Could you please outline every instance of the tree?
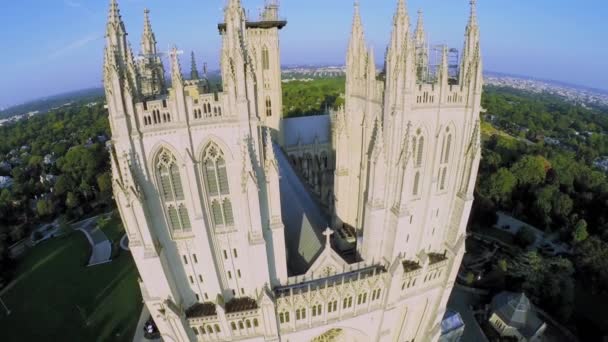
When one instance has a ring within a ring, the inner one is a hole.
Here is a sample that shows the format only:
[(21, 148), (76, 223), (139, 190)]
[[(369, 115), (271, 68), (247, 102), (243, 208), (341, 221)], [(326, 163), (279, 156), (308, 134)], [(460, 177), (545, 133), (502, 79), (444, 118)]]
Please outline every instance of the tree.
[(574, 227), (572, 234), (572, 238), (574, 243), (580, 243), (586, 240), (589, 236), (587, 229), (587, 222), (583, 219), (582, 219), (578, 221)]
[(539, 156), (526, 155), (511, 167), (511, 171), (517, 179), (520, 184), (525, 185), (530, 185), (534, 186), (543, 183), (546, 177), (547, 163), (545, 159)]
[(511, 198), (510, 197), (511, 193), (517, 182), (517, 180), (513, 174), (508, 169), (504, 168), (500, 168), (497, 172), (491, 175), (488, 184), (488, 195), (494, 200), (498, 202), (504, 202)]
[(471, 285), (473, 284), (475, 280), (475, 276), (472, 272), (468, 272), (466, 275), (466, 279), (465, 280), (466, 284), (470, 286)]
[(575, 261), (580, 274), (592, 288), (594, 292), (602, 291), (603, 292), (608, 292), (608, 244), (597, 237), (592, 236), (576, 246), (575, 251)]
[(526, 248), (536, 242), (537, 237), (535, 232), (530, 228), (526, 226), (522, 226), (518, 231), (516, 235), (516, 239), (515, 240), (518, 245), (523, 248)]
[(97, 183), (100, 193), (104, 198), (108, 198), (111, 197), (112, 193), (112, 180), (111, 176), (109, 172), (104, 172), (104, 173), (98, 176), (97, 179)]
[(503, 272), (507, 272), (508, 268), (508, 264), (506, 260), (504, 259), (500, 259), (497, 264), (498, 268), (499, 269)]
[(571, 198), (566, 194), (560, 193), (554, 197), (552, 203), (553, 214), (565, 220), (570, 214), (573, 208), (573, 202)]
[(51, 200), (45, 199), (40, 199), (36, 204), (36, 209), (38, 216), (43, 217), (45, 217), (53, 214), (54, 212), (53, 203)]
[(80, 201), (77, 195), (76, 196), (73, 192), (69, 192), (67, 195), (66, 202), (66, 206), (71, 209), (77, 208), (80, 204)]

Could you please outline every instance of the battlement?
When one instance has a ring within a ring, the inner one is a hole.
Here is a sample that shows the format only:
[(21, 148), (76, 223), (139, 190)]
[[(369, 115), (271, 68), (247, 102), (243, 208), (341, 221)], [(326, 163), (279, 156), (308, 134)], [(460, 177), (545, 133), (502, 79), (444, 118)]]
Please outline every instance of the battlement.
[(135, 106), (138, 121), (143, 131), (174, 125), (184, 124), (187, 116), (189, 124), (196, 124), (215, 123), (231, 116), (225, 110), (227, 95), (224, 93), (213, 93), (199, 94), (196, 92), (191, 96), (186, 96), (186, 113), (179, 113), (174, 99), (171, 95), (171, 90), (170, 95), (164, 96), (154, 100), (150, 100), (138, 103)]

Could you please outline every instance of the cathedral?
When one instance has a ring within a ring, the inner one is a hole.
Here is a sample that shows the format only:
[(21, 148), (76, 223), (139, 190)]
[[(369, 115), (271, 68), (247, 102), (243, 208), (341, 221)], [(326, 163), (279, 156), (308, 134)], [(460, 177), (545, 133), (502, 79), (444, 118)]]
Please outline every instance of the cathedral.
[(104, 63), (104, 83), (112, 135), (111, 158), (114, 196), (129, 239), (129, 245), (140, 275), (139, 284), (144, 302), (165, 341), (436, 341), (442, 339), (442, 321), (465, 249), (466, 228), (472, 204), (475, 182), (481, 155), (479, 119), (482, 87), (482, 68), (475, 0), (472, 1), (463, 50), (429, 44), (420, 11), (416, 25), (412, 24), (404, 0), (398, 0), (383, 69), (377, 69), (374, 53), (367, 45), (357, 3), (346, 60), (347, 67), (345, 105), (324, 115), (283, 120), (279, 33), (288, 23), (280, 18), (277, 0), (268, 0), (258, 18), (248, 18), (240, 0), (228, 0), (218, 30), (221, 37), (221, 87), (212, 84), (198, 68), (193, 54), (190, 77), (184, 77), (177, 47), (168, 52), (168, 73), (159, 52), (148, 9), (144, 14), (140, 53), (134, 55), (116, 0), (110, 0)]

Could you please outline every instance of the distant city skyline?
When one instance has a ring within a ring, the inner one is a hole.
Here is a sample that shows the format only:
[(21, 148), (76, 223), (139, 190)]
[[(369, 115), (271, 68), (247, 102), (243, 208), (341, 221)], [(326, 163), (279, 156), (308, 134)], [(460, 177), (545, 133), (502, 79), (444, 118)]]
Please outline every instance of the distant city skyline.
[[(602, 16), (608, 9), (608, 4), (598, 0), (587, 1), (584, 6), (567, 0), (540, 0), (536, 1), (516, 0), (500, 3), (481, 0), (478, 4), (480, 25), (483, 29), (482, 42), (485, 70), (525, 76), (608, 90), (608, 44), (602, 44), (608, 31)], [(4, 78), (0, 85), (0, 107), (6, 107), (47, 96), (85, 88), (101, 87), (102, 56), (108, 1), (59, 0), (53, 1), (26, 0), (18, 2), (4, 2), (0, 7), (0, 39), (7, 48), (0, 56), (0, 71)], [(176, 0), (169, 3), (158, 0), (119, 0), (131, 44), (137, 54), (143, 25), (143, 8), (150, 8), (153, 28), (162, 51), (174, 44), (184, 51), (196, 51), (199, 68), (205, 60), (212, 70), (218, 68), (220, 38), (216, 26), (223, 16), (223, 0), (198, 1), (194, 0)], [(282, 0), (280, 14), (289, 21), (281, 36), (283, 65), (306, 64), (343, 64), (352, 19), (353, 1)], [(408, 0), (410, 22), (415, 26), (419, 7), (424, 10), (424, 23), (431, 43), (446, 43), (452, 47), (461, 48), (469, 5), (467, 0)], [(378, 64), (382, 61), (397, 0), (360, 0), (362, 17), (367, 40), (375, 48)], [(263, 4), (263, 0), (243, 0), (251, 18)], [(184, 71), (189, 68), (189, 53), (181, 57)], [(437, 42), (433, 37), (445, 38)]]

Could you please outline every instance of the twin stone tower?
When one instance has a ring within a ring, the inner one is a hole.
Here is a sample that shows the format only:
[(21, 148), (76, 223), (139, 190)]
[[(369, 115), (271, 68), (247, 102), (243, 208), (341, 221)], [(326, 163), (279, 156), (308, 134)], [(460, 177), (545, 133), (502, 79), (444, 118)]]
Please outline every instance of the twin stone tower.
[(177, 48), (168, 53), (170, 84), (165, 80), (165, 70), (146, 9), (140, 55), (134, 57), (116, 1), (111, 0), (107, 27), (104, 66), (104, 82), (112, 136), (111, 152), (114, 195), (139, 273), (142, 297), (165, 341), (435, 341), (440, 338), (442, 318), (465, 250), (464, 243), (480, 156), (480, 104), (482, 89), (482, 66), (475, 0), (471, 4), (463, 51), (427, 43), (421, 12), (416, 27), (412, 27), (404, 0), (399, 0), (383, 70), (377, 70), (374, 53), (367, 45), (357, 4), (347, 54), (345, 105), (330, 114), (330, 156), (323, 161), (334, 170), (330, 204), (324, 205), (316, 197), (285, 151), (284, 134), (279, 32), (287, 23), (279, 18), (277, 2), (269, 0), (257, 20), (248, 19), (239, 0), (229, 0), (224, 10), (224, 22), (217, 26), (222, 39), (220, 92), (197, 69), (193, 55), (191, 76), (183, 77)]

